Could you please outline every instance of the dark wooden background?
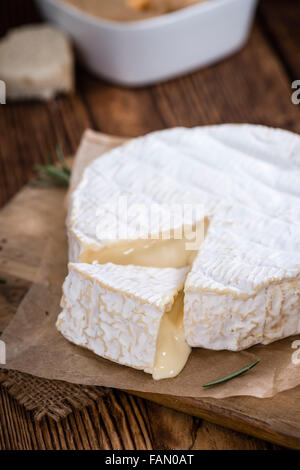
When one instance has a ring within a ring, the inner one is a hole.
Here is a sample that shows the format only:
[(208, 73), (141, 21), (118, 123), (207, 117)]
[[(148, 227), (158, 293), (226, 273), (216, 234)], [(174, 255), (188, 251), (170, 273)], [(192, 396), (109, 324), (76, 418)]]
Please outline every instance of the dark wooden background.
[[(108, 133), (124, 136), (136, 136), (155, 130), (179, 125), (186, 126), (232, 122), (247, 122), (276, 126), (300, 132), (300, 107), (291, 103), (291, 81), (300, 78), (300, 0), (262, 0), (249, 42), (243, 50), (223, 62), (187, 76), (148, 88), (134, 89), (119, 88), (98, 80), (81, 69), (77, 70), (77, 92), (71, 97), (61, 97), (49, 103), (26, 103), (0, 106), (0, 208), (32, 177), (34, 163), (46, 162), (48, 151), (54, 152), (57, 143), (61, 144), (66, 155), (74, 154), (84, 130), (88, 127)], [(77, 411), (59, 423), (46, 418), (39, 424), (1, 388), (0, 393), (0, 449), (228, 449), (272, 449), (277, 447), (265, 442), (156, 405), (116, 391), (105, 401), (99, 401), (81, 412)], [(31, 0), (0, 0), (0, 37), (9, 27), (40, 20)]]

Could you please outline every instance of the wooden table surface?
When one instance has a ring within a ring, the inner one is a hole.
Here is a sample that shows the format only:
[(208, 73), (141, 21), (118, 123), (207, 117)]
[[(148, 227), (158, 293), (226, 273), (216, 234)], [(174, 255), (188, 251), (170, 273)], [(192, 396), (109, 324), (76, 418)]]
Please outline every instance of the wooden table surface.
[[(243, 50), (223, 62), (187, 76), (148, 88), (136, 89), (119, 88), (98, 80), (81, 69), (77, 71), (77, 92), (71, 97), (62, 97), (49, 103), (31, 103), (0, 106), (0, 206), (4, 205), (33, 175), (33, 167), (35, 163), (45, 162), (49, 151), (54, 152), (56, 144), (60, 143), (66, 155), (75, 152), (83, 132), (87, 127), (107, 133), (125, 136), (136, 136), (155, 130), (176, 126), (190, 126), (231, 122), (247, 122), (264, 124), (300, 132), (300, 107), (291, 103), (291, 81), (300, 78), (300, 0), (262, 0), (250, 41)], [(81, 412), (77, 411), (59, 423), (46, 419), (39, 423), (1, 387), (0, 392), (0, 449), (247, 449), (273, 449), (278, 447), (268, 443), (162, 407), (117, 391), (110, 396), (107, 401), (99, 401)], [(0, 35), (4, 34), (8, 27), (39, 20), (31, 0), (0, 1)]]

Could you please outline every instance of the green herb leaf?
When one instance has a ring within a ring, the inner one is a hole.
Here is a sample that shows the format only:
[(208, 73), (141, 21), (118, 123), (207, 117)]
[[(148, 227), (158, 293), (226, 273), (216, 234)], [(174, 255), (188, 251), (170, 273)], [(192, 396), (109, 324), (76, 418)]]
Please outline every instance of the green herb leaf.
[(63, 170), (67, 175), (71, 176), (71, 171), (66, 164), (63, 152), (61, 146), (58, 144), (56, 148), (56, 152), (58, 159), (60, 162)]
[(204, 389), (205, 388), (213, 386), (226, 382), (235, 378), (247, 372), (257, 365), (260, 361), (261, 360), (258, 360), (253, 363), (231, 374), (224, 377), (208, 383), (203, 385)]
[(54, 165), (53, 159), (50, 153), (48, 156), (49, 165), (35, 165), (35, 169), (39, 172), (39, 177), (34, 182), (35, 185), (44, 184), (50, 184), (58, 186), (68, 187), (70, 183), (71, 171), (66, 164), (64, 156), (61, 147), (57, 144), (56, 150), (57, 158), (59, 161), (59, 166)]
[(6, 284), (6, 280), (0, 279), (0, 284)]
[(35, 169), (45, 176), (56, 185), (68, 186), (70, 182), (70, 174), (67, 173), (64, 169), (57, 167), (53, 165), (45, 165), (47, 166), (39, 165), (35, 165)]

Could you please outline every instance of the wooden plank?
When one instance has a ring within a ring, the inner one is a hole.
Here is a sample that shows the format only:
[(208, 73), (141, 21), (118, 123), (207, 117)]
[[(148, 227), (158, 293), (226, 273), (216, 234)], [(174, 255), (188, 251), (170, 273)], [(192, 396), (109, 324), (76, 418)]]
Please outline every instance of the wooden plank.
[(91, 117), (95, 129), (109, 134), (127, 137), (143, 135), (147, 132), (165, 128), (167, 125), (164, 121), (157, 107), (157, 103), (154, 98), (153, 93), (154, 88), (148, 88), (132, 89), (120, 88), (100, 81), (96, 78), (86, 73), (82, 73), (79, 85)]
[(0, 389), (0, 450), (111, 450), (149, 450), (153, 449), (180, 450), (233, 450), (276, 449), (277, 447), (257, 439), (219, 427), (209, 423), (131, 396), (121, 392), (115, 392), (105, 401), (99, 401), (81, 411), (76, 411), (67, 418), (57, 423), (50, 419), (44, 419), (39, 423), (33, 421), (30, 412), (27, 412), (10, 397), (5, 390)]
[(300, 4), (298, 0), (290, 0), (286, 1), (278, 0), (263, 0), (260, 5), (259, 14), (260, 23), (267, 34), (270, 44), (279, 56), (291, 80), (300, 79), (300, 57), (299, 53), (300, 35)]
[[(81, 72), (78, 84), (79, 93), (70, 98), (60, 98), (50, 104), (12, 105), (0, 108), (0, 205), (7, 201), (32, 175), (32, 167), (35, 162), (43, 162), (49, 150), (53, 151), (57, 142), (61, 143), (66, 153), (74, 152), (84, 128), (91, 126), (98, 130), (126, 136), (136, 135), (170, 126), (181, 125), (189, 126), (230, 121), (235, 122), (253, 122), (279, 126), (299, 131), (299, 109), (290, 105), (290, 89), (285, 67), (279, 62), (272, 44), (264, 39), (261, 29), (257, 27), (249, 44), (242, 52), (224, 62), (192, 75), (147, 89), (133, 90), (121, 89), (102, 83), (85, 73)], [(268, 444), (234, 433), (162, 407), (116, 392), (110, 404), (101, 402), (82, 412), (77, 412), (59, 424), (47, 419), (41, 424), (34, 423), (31, 416), (1, 389), (0, 408), (0, 447), (10, 449), (33, 448), (38, 449), (67, 448), (121, 448), (128, 446), (139, 448), (238, 448), (271, 448)], [(1, 3), (1, 8), (9, 5), (9, 15), (5, 21), (5, 27), (21, 23), (24, 18), (24, 3), (19, 0)], [(235, 398), (232, 413), (230, 409), (221, 424), (231, 425), (234, 413), (247, 416), (248, 410)], [(210, 405), (202, 403), (203, 415), (210, 419), (216, 419)], [(26, 7), (25, 22), (36, 20), (28, 5), (33, 2), (28, 0)], [(222, 403), (218, 402), (218, 415), (222, 413)], [(190, 403), (189, 412), (193, 413), (194, 404)], [(135, 417), (129, 414), (133, 408)], [(118, 418), (122, 422), (119, 428)]]
[(300, 387), (277, 395), (271, 399), (258, 399), (251, 397), (237, 397), (217, 400), (211, 399), (204, 399), (182, 398), (138, 392), (130, 392), (137, 396), (153, 401), (153, 402), (208, 421), (215, 424), (260, 438), (260, 439), (293, 449), (300, 449), (300, 414), (298, 405), (300, 396)]
[(0, 37), (6, 33), (8, 29), (22, 25), (26, 23), (34, 23), (40, 20), (40, 16), (34, 3), (32, 0), (26, 0), (24, 3), (24, 0), (11, 0), (7, 2), (0, 2), (0, 16), (1, 20), (0, 25)]
[[(279, 449), (279, 447), (263, 441), (237, 432), (230, 431), (222, 427), (201, 419), (196, 419), (192, 417), (174, 410), (161, 415), (161, 406), (152, 405), (148, 402), (147, 408), (152, 410), (149, 416), (152, 430), (154, 429), (153, 444), (156, 449), (164, 449), (168, 450), (175, 449), (201, 450), (272, 450)], [(186, 433), (189, 428), (191, 431)]]
[(92, 125), (84, 104), (78, 94), (67, 98), (61, 97), (49, 103), (15, 104), (0, 106), (0, 186), (2, 190), (0, 194), (0, 207), (34, 175), (34, 163), (46, 163), (49, 152), (55, 157), (56, 145), (60, 144), (65, 154), (67, 155), (75, 152), (84, 130)]
[(249, 42), (243, 50), (234, 56), (220, 63), (195, 73), (146, 89), (122, 89), (106, 84), (99, 84), (95, 78), (83, 75), (81, 82), (81, 90), (93, 119), (95, 128), (107, 133), (125, 136), (138, 135), (166, 127), (203, 125), (230, 122), (247, 122), (285, 128), (300, 133), (300, 108), (291, 104), (291, 91), (289, 78), (271, 45), (266, 41), (260, 28), (256, 26)]

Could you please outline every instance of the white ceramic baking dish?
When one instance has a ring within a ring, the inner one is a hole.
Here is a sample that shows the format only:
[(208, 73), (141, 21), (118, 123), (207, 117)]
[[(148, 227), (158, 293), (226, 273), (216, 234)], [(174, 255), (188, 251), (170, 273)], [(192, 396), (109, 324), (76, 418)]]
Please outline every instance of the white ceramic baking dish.
[(99, 19), (89, 15), (59, 0), (37, 0), (40, 10), (45, 18), (67, 32), (73, 38), (82, 62), (94, 73), (110, 81), (129, 86), (140, 86), (168, 79), (210, 64), (225, 57), (241, 48), (247, 39), (258, 0), (210, 0), (164, 15), (140, 21), (129, 22), (116, 22)]

